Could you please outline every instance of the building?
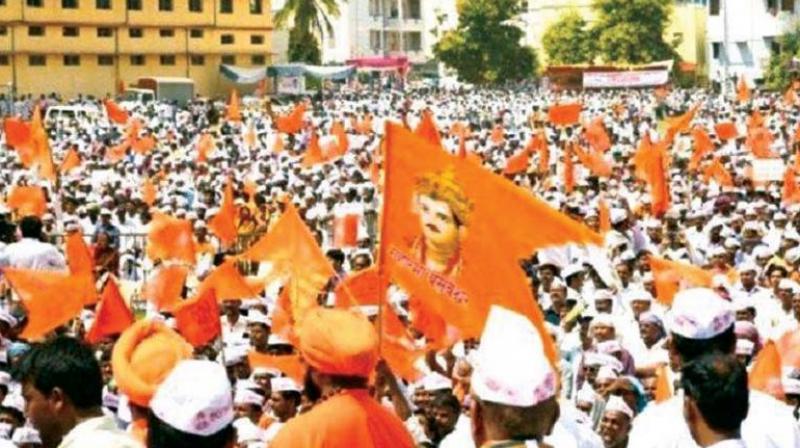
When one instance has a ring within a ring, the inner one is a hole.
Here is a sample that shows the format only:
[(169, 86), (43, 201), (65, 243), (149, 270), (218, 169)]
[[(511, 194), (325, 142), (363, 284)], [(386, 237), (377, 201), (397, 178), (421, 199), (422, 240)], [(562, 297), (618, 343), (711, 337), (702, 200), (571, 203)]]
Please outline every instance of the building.
[[(676, 50), (684, 62), (684, 66), (693, 68), (701, 77), (707, 72), (706, 43), (706, 25), (707, 15), (706, 4), (707, 0), (676, 0), (673, 10), (673, 15), (665, 36), (668, 41), (677, 38), (681, 41)], [(543, 35), (551, 24), (555, 22), (567, 11), (574, 10), (590, 23), (594, 20), (592, 6), (593, 0), (528, 0), (528, 8), (522, 19), (525, 24), (526, 38), (526, 43), (536, 49), (542, 62), (546, 64), (546, 54), (543, 49), (542, 42)], [(738, 2), (743, 0), (730, 0)]]
[[(779, 49), (778, 37), (793, 28), (797, 20), (798, 6), (796, 0), (709, 0), (708, 8), (707, 50), (709, 54), (709, 75), (712, 80), (719, 81), (724, 79), (725, 66), (727, 62), (729, 77), (745, 76), (751, 83), (762, 80), (772, 52)], [(725, 36), (727, 27), (727, 46)], [(729, 14), (724, 6), (728, 6)]]
[[(276, 28), (272, 30), (271, 37), (272, 37), (271, 42), (272, 55), (271, 62), (274, 64), (283, 64), (289, 62), (288, 54), (289, 38), (289, 30), (284, 26), (283, 28)], [(286, 0), (271, 0), (272, 18), (282, 9), (286, 2)]]
[(372, 56), (390, 56), (406, 55), (412, 63), (418, 64), (430, 61), (433, 57), (433, 47), (438, 40), (438, 35), (449, 27), (453, 27), (457, 18), (455, 11), (455, 0), (350, 0), (345, 4), (341, 4), (341, 16), (334, 21), (334, 35), (323, 37), (323, 63), (341, 63), (353, 58)]
[(189, 77), (195, 80), (197, 93), (204, 96), (224, 95), (232, 86), (219, 75), (219, 65), (262, 66), (270, 63), (272, 22), (269, 0), (1, 0), (0, 5), (0, 85), (20, 93), (43, 93), (56, 92), (68, 97), (84, 94), (100, 96), (115, 92), (120, 82), (129, 85), (144, 76), (166, 76)]

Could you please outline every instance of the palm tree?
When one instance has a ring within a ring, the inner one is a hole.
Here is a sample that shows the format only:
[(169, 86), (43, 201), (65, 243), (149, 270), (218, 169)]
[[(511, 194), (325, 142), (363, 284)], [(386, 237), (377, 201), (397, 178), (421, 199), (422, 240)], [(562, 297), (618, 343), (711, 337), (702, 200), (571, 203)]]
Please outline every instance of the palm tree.
[(289, 60), (313, 63), (319, 63), (321, 58), (318, 37), (322, 37), (326, 33), (332, 36), (333, 32), (332, 20), (340, 15), (339, 0), (287, 0), (282, 9), (275, 14), (274, 22), (276, 27), (283, 27), (291, 21), (293, 25), (290, 31), (289, 48)]

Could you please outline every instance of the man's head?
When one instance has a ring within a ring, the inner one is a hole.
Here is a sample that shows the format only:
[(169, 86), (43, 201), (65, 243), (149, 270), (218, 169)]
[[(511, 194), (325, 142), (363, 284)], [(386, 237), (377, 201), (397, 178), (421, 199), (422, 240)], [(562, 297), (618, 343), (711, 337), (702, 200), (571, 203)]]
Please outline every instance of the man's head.
[(460, 415), (461, 410), (461, 406), (457, 398), (451, 394), (441, 394), (434, 399), (429, 408), (430, 423), (437, 440), (441, 440), (455, 429), (456, 423)]
[(23, 238), (41, 239), (42, 234), (42, 230), (43, 226), (41, 221), (38, 217), (32, 216), (26, 216), (21, 220), (19, 224), (20, 232)]
[(693, 438), (700, 446), (708, 446), (710, 440), (718, 441), (720, 436), (727, 438), (739, 438), (741, 424), (748, 414), (749, 404), (748, 375), (745, 367), (741, 365), (733, 355), (716, 352), (710, 352), (702, 355), (683, 366), (681, 381), (684, 391), (684, 400), (683, 413)]
[(627, 446), (627, 442), (631, 427), (631, 422), (634, 415), (633, 410), (619, 397), (615, 396), (611, 396), (605, 408), (598, 430), (604, 444), (604, 448), (623, 448)]
[(291, 378), (274, 378), (271, 382), (271, 388), (272, 392), (269, 401), (271, 410), (279, 421), (283, 422), (295, 416), (300, 405), (301, 401), (301, 390), (297, 384)]
[(45, 446), (57, 446), (61, 440), (78, 422), (81, 418), (101, 412), (103, 382), (100, 367), (90, 348), (73, 338), (61, 336), (34, 347), (22, 360), (17, 368), (15, 375), (22, 384), (22, 394), (26, 403), (26, 414), (40, 434)]
[(667, 321), (670, 334), (669, 350), (672, 358), (682, 363), (688, 363), (703, 354), (715, 351), (729, 354), (734, 352), (736, 341), (734, 329), (735, 314), (731, 305), (712, 290), (701, 288), (696, 288), (679, 292), (675, 297), (672, 307), (667, 316)]

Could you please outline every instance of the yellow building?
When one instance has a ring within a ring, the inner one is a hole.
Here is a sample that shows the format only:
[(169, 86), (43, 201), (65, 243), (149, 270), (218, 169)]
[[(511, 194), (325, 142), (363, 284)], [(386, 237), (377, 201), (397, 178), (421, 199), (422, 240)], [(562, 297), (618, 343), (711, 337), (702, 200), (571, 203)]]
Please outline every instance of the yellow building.
[[(680, 42), (677, 51), (682, 60), (686, 63), (695, 65), (697, 74), (704, 77), (707, 73), (706, 38), (707, 7), (704, 0), (676, 0), (670, 24), (666, 32), (665, 38), (669, 41), (676, 37), (680, 37)], [(527, 38), (528, 44), (535, 48), (542, 59), (546, 64), (546, 54), (542, 47), (542, 38), (549, 25), (555, 22), (567, 11), (574, 10), (590, 23), (595, 19), (591, 6), (594, 0), (530, 0), (528, 12), (528, 29)]]
[(0, 89), (33, 94), (56, 92), (68, 98), (83, 94), (102, 96), (115, 93), (121, 82), (128, 85), (145, 76), (191, 77), (196, 83), (196, 93), (205, 96), (225, 95), (232, 85), (219, 74), (220, 63), (244, 67), (261, 66), (270, 64), (272, 24), (270, 0), (0, 0)]

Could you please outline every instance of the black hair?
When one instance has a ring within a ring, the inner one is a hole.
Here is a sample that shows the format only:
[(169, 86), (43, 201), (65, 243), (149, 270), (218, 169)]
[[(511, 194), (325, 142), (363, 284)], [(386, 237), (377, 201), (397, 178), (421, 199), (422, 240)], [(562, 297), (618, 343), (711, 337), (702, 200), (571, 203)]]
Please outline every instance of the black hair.
[(691, 398), (699, 410), (707, 424), (714, 430), (722, 432), (734, 432), (740, 429), (741, 424), (748, 414), (749, 402), (748, 376), (745, 367), (731, 354), (713, 352), (702, 355), (682, 368), (682, 374), (681, 383), (687, 397)]
[(17, 421), (19, 426), (24, 425), (26, 420), (25, 416), (23, 412), (15, 408), (8, 406), (0, 406), (0, 414), (8, 414)]
[(343, 264), (345, 260), (345, 257), (344, 252), (338, 249), (331, 249), (326, 252), (326, 256), (334, 261), (338, 263)]
[(34, 346), (21, 360), (14, 372), (14, 377), (21, 382), (28, 382), (44, 395), (49, 395), (55, 388), (59, 388), (65, 396), (69, 398), (73, 406), (79, 409), (89, 409), (101, 406), (103, 382), (100, 366), (89, 346), (74, 338), (65, 336), (58, 336), (41, 344)]
[(19, 226), (21, 234), (23, 238), (27, 238), (40, 239), (42, 235), (42, 221), (38, 217), (32, 216), (26, 216), (20, 221)]
[(728, 354), (734, 352), (736, 341), (736, 337), (733, 324), (728, 329), (717, 335), (709, 339), (691, 339), (683, 337), (673, 333), (671, 336), (673, 346), (684, 363), (690, 362), (706, 353), (719, 352)]
[(444, 408), (452, 410), (454, 413), (459, 414), (461, 410), (461, 405), (458, 399), (451, 393), (445, 393), (447, 394), (442, 394), (435, 397), (430, 404), (430, 408)]
[(151, 412), (148, 414), (148, 424), (147, 447), (150, 448), (218, 448), (228, 446), (231, 442), (235, 440), (236, 435), (234, 427), (231, 423), (221, 430), (208, 436), (201, 436), (184, 432), (174, 428), (161, 420)]
[(300, 406), (302, 396), (300, 392), (291, 390), (283, 391), (279, 392), (283, 399), (287, 401), (292, 401), (296, 406)]

